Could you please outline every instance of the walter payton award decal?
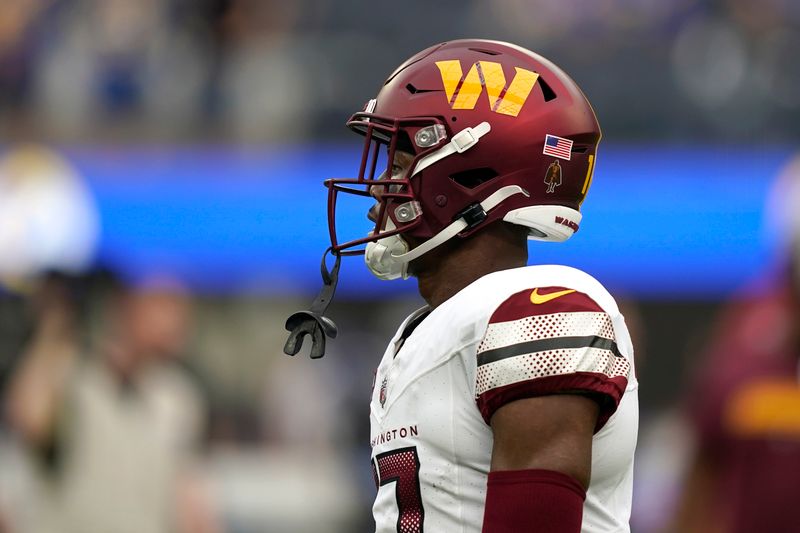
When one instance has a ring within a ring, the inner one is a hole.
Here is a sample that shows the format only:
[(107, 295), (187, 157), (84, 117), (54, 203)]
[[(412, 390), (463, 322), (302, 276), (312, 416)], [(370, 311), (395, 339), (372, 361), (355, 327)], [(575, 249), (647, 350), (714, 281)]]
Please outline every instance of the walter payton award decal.
[(562, 170), (558, 160), (554, 160), (549, 166), (546, 172), (546, 175), (544, 179), (544, 183), (548, 185), (546, 193), (551, 193), (555, 192), (555, 187), (560, 186), (562, 182)]

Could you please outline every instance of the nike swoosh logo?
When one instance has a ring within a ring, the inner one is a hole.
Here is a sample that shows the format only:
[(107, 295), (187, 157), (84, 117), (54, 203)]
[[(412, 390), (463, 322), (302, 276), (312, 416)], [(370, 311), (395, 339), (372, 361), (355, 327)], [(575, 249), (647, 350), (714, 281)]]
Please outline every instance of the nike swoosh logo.
[(538, 293), (538, 288), (535, 288), (530, 295), (530, 299), (531, 303), (538, 305), (539, 304), (543, 304), (568, 294), (576, 292), (576, 290), (572, 289), (564, 290), (546, 294), (542, 295)]

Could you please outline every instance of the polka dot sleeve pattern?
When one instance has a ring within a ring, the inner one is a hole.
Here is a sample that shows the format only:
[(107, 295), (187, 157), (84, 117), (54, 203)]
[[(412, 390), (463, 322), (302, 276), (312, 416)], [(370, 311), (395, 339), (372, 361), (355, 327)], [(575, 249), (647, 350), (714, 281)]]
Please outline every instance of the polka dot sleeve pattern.
[(617, 349), (611, 317), (586, 294), (561, 287), (540, 287), (519, 292), (513, 295), (500, 305), (491, 317), (485, 334), (477, 350), (476, 401), (484, 419), (488, 424), (493, 413), (504, 404), (522, 398), (561, 393), (589, 394), (598, 400), (601, 410), (596, 430), (600, 429), (614, 412), (626, 388), (631, 363)]

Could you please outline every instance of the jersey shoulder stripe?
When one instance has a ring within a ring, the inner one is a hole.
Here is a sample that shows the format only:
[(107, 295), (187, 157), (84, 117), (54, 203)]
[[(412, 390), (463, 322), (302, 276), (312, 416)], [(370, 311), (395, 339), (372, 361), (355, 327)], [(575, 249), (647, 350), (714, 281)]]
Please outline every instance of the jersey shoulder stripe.
[(588, 393), (600, 398), (601, 412), (598, 430), (613, 413), (625, 390), (631, 366), (617, 346), (612, 319), (599, 305), (586, 294), (569, 288), (551, 286), (523, 290), (512, 295), (499, 305), (490, 318), (483, 338), (477, 348), (476, 401), (487, 424), (495, 410), (510, 401), (532, 396), (567, 392)]

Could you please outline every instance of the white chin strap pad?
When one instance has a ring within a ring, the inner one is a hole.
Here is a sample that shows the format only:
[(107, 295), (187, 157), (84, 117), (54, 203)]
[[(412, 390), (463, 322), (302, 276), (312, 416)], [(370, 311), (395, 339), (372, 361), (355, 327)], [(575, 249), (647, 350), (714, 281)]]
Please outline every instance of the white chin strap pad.
[(394, 259), (393, 254), (402, 254), (408, 250), (408, 244), (398, 235), (394, 235), (367, 244), (365, 252), (365, 261), (370, 271), (378, 278), (382, 280), (391, 280), (401, 278), (405, 279), (408, 277), (407, 270), (407, 264)]
[[(370, 271), (377, 277), (382, 280), (391, 280), (401, 278), (405, 279), (408, 277), (407, 270), (407, 263), (397, 261), (393, 256), (408, 253), (409, 246), (400, 235), (392, 235), (367, 244), (365, 251), (365, 261)], [(397, 228), (389, 217), (388, 217), (385, 230), (392, 230)]]
[(529, 239), (554, 242), (563, 242), (570, 238), (578, 229), (583, 215), (578, 211), (568, 207), (557, 205), (538, 205), (516, 209), (509, 212), (502, 218), (506, 222), (523, 226), (530, 228)]

